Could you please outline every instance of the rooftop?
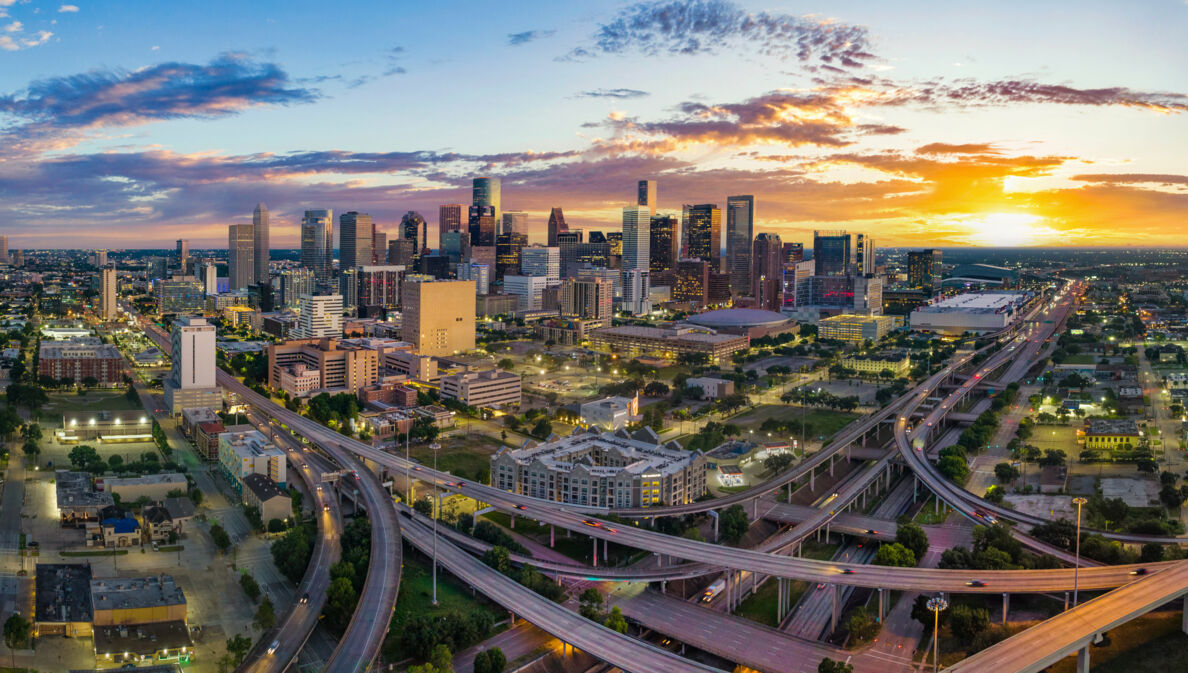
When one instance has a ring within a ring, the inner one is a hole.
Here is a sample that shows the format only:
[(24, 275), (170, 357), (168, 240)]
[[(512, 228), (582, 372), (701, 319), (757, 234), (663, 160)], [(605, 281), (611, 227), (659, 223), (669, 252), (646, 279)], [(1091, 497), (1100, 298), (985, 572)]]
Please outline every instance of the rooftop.
[(121, 478), (111, 477), (103, 479), (104, 490), (110, 491), (116, 488), (126, 486), (140, 486), (164, 484), (169, 485), (177, 485), (180, 490), (186, 490), (188, 484), (185, 476), (179, 473), (161, 473), (157, 474)]
[[(193, 647), (188, 626), (184, 620), (171, 621), (132, 625), (94, 626), (94, 648), (97, 655), (120, 652), (132, 653), (140, 655), (151, 655), (163, 650), (176, 650)], [(136, 668), (138, 672), (147, 670), (142, 668)]]
[[(529, 444), (518, 450), (501, 449), (495, 456), (510, 455), (517, 463), (527, 466), (538, 460), (551, 470), (569, 472), (581, 464), (594, 476), (613, 477), (622, 472), (631, 474), (679, 472), (700, 456), (699, 452), (686, 451), (675, 444), (659, 444), (657, 435), (649, 427), (630, 435), (624, 429), (612, 433), (590, 428), (585, 431), (577, 430), (568, 437), (554, 439), (538, 445)], [(603, 465), (604, 462), (618, 462), (623, 466)]]
[(119, 578), (92, 580), (90, 584), (92, 605), (95, 610), (133, 609), (151, 607), (157, 607), (186, 604), (186, 599), (180, 587), (176, 585), (171, 575), (161, 575), (143, 578)]
[(195, 506), (192, 500), (188, 497), (170, 497), (163, 500), (163, 505), (173, 519), (179, 519), (191, 517), (195, 514)]
[(90, 564), (52, 564), (38, 563), (35, 572), (35, 622), (89, 622), (93, 620), (92, 611), (90, 585), (92, 576)]
[(61, 470), (55, 472), (55, 481), (57, 505), (58, 509), (93, 507), (98, 508), (114, 505), (114, 501), (110, 493), (95, 491), (92, 486), (90, 473)]
[(694, 324), (717, 328), (736, 328), (777, 325), (789, 322), (787, 317), (779, 313), (765, 310), (748, 308), (730, 308), (710, 311), (687, 317), (687, 321)]
[(243, 478), (244, 487), (250, 490), (260, 502), (266, 502), (276, 497), (288, 497), (270, 477), (257, 473), (252, 473)]
[(1123, 435), (1138, 436), (1139, 434), (1136, 421), (1128, 419), (1112, 419), (1092, 418), (1087, 421), (1086, 433), (1090, 435)]
[(997, 313), (1019, 305), (1026, 301), (1028, 294), (1020, 292), (970, 292), (947, 298), (934, 304), (917, 308), (915, 312), (934, 313), (954, 312), (977, 313)]
[(665, 340), (695, 341), (709, 343), (720, 343), (734, 341), (745, 337), (729, 334), (716, 334), (696, 331), (691, 325), (680, 328), (671, 327), (667, 328), (632, 325), (619, 326), (602, 328), (594, 331), (595, 335), (607, 335)]

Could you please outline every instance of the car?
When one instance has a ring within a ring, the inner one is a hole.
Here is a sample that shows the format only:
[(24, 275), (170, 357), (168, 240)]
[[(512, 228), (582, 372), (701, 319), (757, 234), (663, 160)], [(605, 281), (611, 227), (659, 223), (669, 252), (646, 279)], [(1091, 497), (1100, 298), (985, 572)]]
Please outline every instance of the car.
[(152, 543), (152, 547), (153, 551), (159, 551), (159, 545), (157, 541), (153, 541)]
[(514, 507), (515, 508), (519, 510), (525, 510), (528, 508), (524, 505), (520, 504), (515, 504)]
[(879, 531), (871, 529), (867, 529), (865, 534), (874, 535), (878, 535)]
[(1139, 568), (1130, 572), (1131, 575), (1138, 576), (1144, 576), (1148, 574), (1148, 570), (1145, 568)]
[(329, 505), (327, 504), (326, 503), (323, 507), (323, 511), (325, 512), (329, 512)]
[(422, 468), (419, 466), (414, 466), (413, 469), (415, 471), (422, 471)]
[(267, 655), (271, 655), (275, 653), (279, 647), (279, 640), (274, 640), (270, 645), (267, 650)]
[(978, 580), (971, 580), (966, 583), (967, 586), (974, 587), (985, 587), (988, 585), (984, 581)]
[(307, 604), (309, 600), (309, 593), (307, 592), (302, 595), (300, 602), (302, 604)]
[(846, 575), (850, 575), (855, 574), (855, 570), (851, 568), (844, 568), (841, 572)]
[(319, 492), (321, 492), (323, 490), (322, 485), (321, 486), (320, 484), (316, 486), (316, 490)]
[(593, 527), (602, 527), (602, 522), (592, 519), (584, 519), (583, 522), (585, 525)]

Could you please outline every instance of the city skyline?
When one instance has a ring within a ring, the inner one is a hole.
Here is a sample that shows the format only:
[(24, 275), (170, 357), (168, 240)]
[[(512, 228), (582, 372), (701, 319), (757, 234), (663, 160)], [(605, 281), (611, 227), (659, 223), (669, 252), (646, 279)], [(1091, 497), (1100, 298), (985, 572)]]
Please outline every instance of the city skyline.
[[(641, 179), (658, 181), (660, 213), (679, 212), (683, 204), (724, 203), (730, 194), (755, 194), (755, 230), (805, 242), (815, 228), (867, 231), (885, 246), (1026, 245), (1173, 245), (1188, 207), (1188, 177), (1178, 164), (1188, 142), (1181, 128), (1188, 101), (1183, 42), (1151, 38), (1181, 33), (1188, 22), (1188, 3), (1033, 8), (1019, 3), (974, 10), (927, 4), (896, 8), (868, 3), (774, 9), (753, 3), (679, 1), (582, 9), (542, 4), (502, 13), (491, 7), (363, 7), (340, 17), (298, 6), (171, 8), (169, 18), (131, 3), (113, 7), (32, 2), (2, 6), (0, 49), (0, 218), (11, 247), (165, 247), (183, 237), (195, 248), (218, 247), (228, 225), (247, 220), (256, 202), (269, 203), (273, 248), (297, 248), (302, 214), (309, 209), (368, 212), (389, 237), (410, 209), (433, 218), (442, 204), (471, 202), (472, 178), (489, 175), (502, 181), (502, 208), (527, 212), (532, 243), (541, 240), (551, 207), (564, 208), (572, 228), (615, 230)], [(432, 100), (464, 88), (489, 103), (479, 124), (470, 105), (426, 115), (408, 99)], [(328, 55), (292, 37), (312, 29), (332, 31), (349, 27), (360, 38)], [(436, 43), (391, 38), (399, 24), (401, 34), (452, 32), (460, 36)], [(227, 12), (238, 16), (235, 27), (203, 30)], [(430, 246), (437, 247), (436, 221), (429, 219)]]

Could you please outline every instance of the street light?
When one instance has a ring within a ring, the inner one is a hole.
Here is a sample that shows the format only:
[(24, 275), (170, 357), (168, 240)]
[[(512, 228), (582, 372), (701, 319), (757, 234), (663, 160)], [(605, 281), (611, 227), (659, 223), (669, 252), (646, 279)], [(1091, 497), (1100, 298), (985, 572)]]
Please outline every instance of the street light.
[(1072, 501), (1077, 507), (1077, 518), (1075, 551), (1074, 580), (1073, 606), (1076, 607), (1078, 600), (1079, 561), (1080, 533), (1082, 506), (1087, 503), (1087, 499), (1083, 497), (1075, 497)]
[(437, 442), (432, 442), (429, 448), (433, 451), (434, 459), (433, 496), (435, 506), (433, 514), (433, 567), (432, 580), (433, 584), (432, 593), (432, 603), (435, 607), (438, 604), (436, 587), (437, 569), (436, 549), (437, 547), (437, 525), (438, 511), (440, 504), (438, 500), (437, 485), (438, 478), (437, 471), (437, 455), (441, 445)]
[(939, 642), (939, 613), (948, 607), (948, 603), (943, 597), (937, 596), (927, 600), (926, 607), (934, 613), (934, 646), (933, 650), (934, 666), (934, 673), (939, 670), (939, 660), (938, 656)]

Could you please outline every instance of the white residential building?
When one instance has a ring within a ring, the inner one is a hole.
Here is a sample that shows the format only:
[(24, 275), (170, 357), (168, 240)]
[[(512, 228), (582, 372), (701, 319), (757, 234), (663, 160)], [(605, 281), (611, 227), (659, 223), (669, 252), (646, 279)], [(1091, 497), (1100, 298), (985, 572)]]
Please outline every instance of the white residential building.
[(308, 295), (301, 295), (299, 303), (300, 313), (297, 328), (292, 336), (297, 339), (331, 337), (338, 337), (342, 335), (343, 299), (342, 294), (318, 295)]
[(165, 401), (174, 415), (180, 414), (183, 408), (198, 407), (222, 408), (221, 394), (216, 382), (216, 328), (204, 318), (195, 316), (184, 316), (174, 320), (171, 341), (172, 364), (170, 376), (164, 385)]
[(521, 375), (499, 369), (477, 372), (467, 372), (441, 377), (441, 396), (445, 399), (453, 399), (473, 407), (486, 407), (508, 405), (519, 405), (521, 401)]
[(237, 432), (233, 431), (221, 433), (218, 440), (218, 454), (220, 466), (233, 485), (242, 493), (243, 479), (251, 474), (259, 474), (269, 477), (283, 489), (287, 480), (286, 457), (285, 453), (270, 442), (262, 432), (255, 430)]
[(547, 286), (547, 277), (541, 276), (506, 275), (504, 279), (504, 290), (507, 294), (519, 296), (518, 310), (540, 310), (542, 306), (542, 297), (544, 290)]

